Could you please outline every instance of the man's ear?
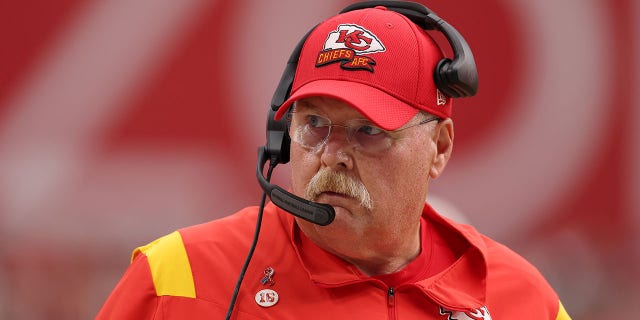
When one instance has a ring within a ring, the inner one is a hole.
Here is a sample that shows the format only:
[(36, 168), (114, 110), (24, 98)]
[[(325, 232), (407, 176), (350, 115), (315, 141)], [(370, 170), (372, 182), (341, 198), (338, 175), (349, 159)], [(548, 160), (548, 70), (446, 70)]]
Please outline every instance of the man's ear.
[(454, 134), (453, 121), (449, 118), (441, 121), (436, 125), (433, 140), (436, 146), (436, 152), (433, 159), (432, 165), (429, 172), (429, 176), (433, 179), (438, 178), (442, 173), (451, 156), (453, 146)]

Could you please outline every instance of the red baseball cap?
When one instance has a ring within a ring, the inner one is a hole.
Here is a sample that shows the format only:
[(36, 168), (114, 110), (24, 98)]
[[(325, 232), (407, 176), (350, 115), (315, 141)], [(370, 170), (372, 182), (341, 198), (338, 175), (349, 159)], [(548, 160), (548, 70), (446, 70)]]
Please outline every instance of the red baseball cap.
[(433, 77), (434, 70), (437, 64), (444, 56), (442, 51), (426, 32), (402, 15), (379, 5), (379, 7), (350, 11), (330, 18), (318, 25), (309, 35), (302, 48), (289, 99), (285, 101), (275, 115), (276, 120), (281, 118), (291, 106), (294, 101), (313, 96), (323, 96), (342, 100), (356, 109), (380, 127), (390, 131), (400, 128), (422, 110), (443, 118), (449, 118), (451, 114), (452, 99), (436, 88)]

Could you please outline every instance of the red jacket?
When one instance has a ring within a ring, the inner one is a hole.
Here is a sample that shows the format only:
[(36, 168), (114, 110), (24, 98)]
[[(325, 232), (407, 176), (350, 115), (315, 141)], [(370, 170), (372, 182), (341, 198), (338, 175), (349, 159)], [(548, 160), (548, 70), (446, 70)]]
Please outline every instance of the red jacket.
[[(554, 291), (534, 267), (506, 247), (480, 234), (472, 227), (453, 222), (440, 216), (428, 204), (423, 211), (423, 220), (434, 226), (455, 249), (455, 259), (435, 275), (391, 287), (379, 278), (365, 276), (349, 264), (316, 246), (299, 232), (292, 216), (269, 203), (265, 209), (260, 237), (237, 299), (232, 319), (252, 320), (265, 319), (333, 319), (443, 319), (488, 319), (551, 320), (570, 319)], [(224, 319), (240, 271), (252, 242), (258, 207), (249, 207), (231, 216), (174, 232), (134, 251), (131, 264), (99, 313), (96, 319)], [(271, 277), (264, 277), (270, 266), (274, 272)]]

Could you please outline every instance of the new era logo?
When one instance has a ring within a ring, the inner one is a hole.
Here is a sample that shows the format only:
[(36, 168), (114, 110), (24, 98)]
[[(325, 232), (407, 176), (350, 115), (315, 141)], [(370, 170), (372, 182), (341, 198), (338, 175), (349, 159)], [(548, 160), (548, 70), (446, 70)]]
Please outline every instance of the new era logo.
[(447, 101), (447, 96), (438, 89), (436, 89), (437, 97), (436, 96), (438, 106), (445, 105)]

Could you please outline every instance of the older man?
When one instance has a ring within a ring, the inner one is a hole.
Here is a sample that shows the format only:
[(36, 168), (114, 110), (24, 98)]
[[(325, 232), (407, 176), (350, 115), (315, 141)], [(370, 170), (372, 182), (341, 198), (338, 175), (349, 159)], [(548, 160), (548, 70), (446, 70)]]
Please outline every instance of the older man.
[[(174, 232), (134, 251), (133, 262), (97, 317), (101, 319), (222, 319), (299, 319), (570, 319), (554, 291), (534, 267), (515, 253), (471, 228), (442, 217), (425, 202), (431, 180), (441, 175), (452, 153), (454, 129), (451, 113), (452, 97), (473, 95), (477, 86), (473, 59), (460, 36), (443, 21), (420, 5), (378, 1), (363, 4), (320, 23), (303, 41), (292, 62), (296, 72), (292, 83), (283, 76), (286, 95), (276, 106), (275, 121), (285, 121), (290, 144), (285, 141), (282, 153), (290, 148), (291, 172), (291, 195), (282, 189), (270, 194), (274, 203), (246, 208), (228, 217)], [(429, 25), (447, 34), (457, 55), (453, 61), (443, 59), (442, 51), (425, 30)], [(319, 221), (307, 205), (329, 208)], [(261, 226), (257, 246), (253, 242), (255, 225)], [(272, 168), (281, 155), (270, 155)]]

